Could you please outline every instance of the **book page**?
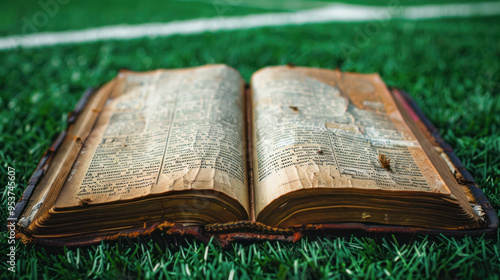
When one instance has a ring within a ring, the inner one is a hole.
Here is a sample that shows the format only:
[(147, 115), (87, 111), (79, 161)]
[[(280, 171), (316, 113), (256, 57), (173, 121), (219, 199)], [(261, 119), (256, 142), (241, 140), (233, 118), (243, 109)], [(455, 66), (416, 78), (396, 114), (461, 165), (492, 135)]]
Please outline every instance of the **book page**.
[(450, 193), (449, 189), (432, 164), (417, 140), (405, 123), (385, 85), (378, 75), (353, 74), (321, 69), (292, 67), (271, 67), (259, 71), (252, 76), (253, 104), (253, 152), (255, 206), (257, 214), (274, 199), (292, 191), (309, 188), (349, 188)]
[(68, 207), (75, 206), (82, 202), (93, 204), (131, 199), (171, 191), (192, 189), (199, 190), (217, 190), (237, 199), (248, 212), (249, 206), (246, 173), (243, 80), (237, 71), (224, 65), (214, 65), (189, 69), (173, 70), (161, 70), (145, 73), (123, 72), (118, 75), (119, 88), (105, 106), (91, 134), (85, 143), (56, 203), (55, 207)]

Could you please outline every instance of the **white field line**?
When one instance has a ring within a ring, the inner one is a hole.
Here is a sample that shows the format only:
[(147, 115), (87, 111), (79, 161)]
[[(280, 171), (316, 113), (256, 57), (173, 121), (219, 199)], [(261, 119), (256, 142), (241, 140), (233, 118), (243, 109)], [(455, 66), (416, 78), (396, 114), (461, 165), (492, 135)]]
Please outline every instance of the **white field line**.
[(36, 47), (63, 44), (69, 44), (109, 40), (122, 40), (146, 37), (161, 37), (178, 34), (192, 34), (210, 31), (230, 30), (285, 25), (298, 25), (312, 23), (388, 20), (394, 18), (410, 19), (414, 20), (447, 17), (466, 17), (500, 15), (500, 2), (484, 2), (469, 4), (455, 4), (412, 6), (367, 6), (340, 4), (336, 4), (322, 8), (286, 13), (270, 13), (241, 16), (197, 19), (164, 23), (152, 23), (133, 25), (122, 25), (108, 26), (75, 31), (50, 32), (11, 36), (0, 38), (0, 50), (11, 49), (19, 47)]

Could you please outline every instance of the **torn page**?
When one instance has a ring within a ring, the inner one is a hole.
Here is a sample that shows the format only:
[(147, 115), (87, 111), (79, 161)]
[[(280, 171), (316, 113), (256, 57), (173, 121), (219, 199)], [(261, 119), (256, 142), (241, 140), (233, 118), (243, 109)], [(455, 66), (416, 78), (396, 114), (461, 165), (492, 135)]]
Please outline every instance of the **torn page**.
[(346, 74), (336, 71), (305, 68), (274, 67), (264, 69), (256, 73), (252, 78), (254, 135), (254, 174), (256, 210), (257, 214), (273, 200), (286, 193), (305, 188), (363, 188), (405, 191), (417, 191), (451, 193), (433, 166), (417, 140), (405, 123), (385, 85), (378, 75), (366, 75)]
[(238, 200), (248, 210), (248, 194), (246, 174), (243, 103), (243, 81), (238, 72), (228, 66), (215, 65), (181, 70), (162, 70), (146, 73), (125, 72), (119, 75), (122, 87), (121, 94), (109, 100), (88, 140), (84, 146), (56, 203), (57, 207), (75, 206), (83, 202), (92, 204), (129, 199), (171, 191), (192, 189), (203, 190), (218, 190)]

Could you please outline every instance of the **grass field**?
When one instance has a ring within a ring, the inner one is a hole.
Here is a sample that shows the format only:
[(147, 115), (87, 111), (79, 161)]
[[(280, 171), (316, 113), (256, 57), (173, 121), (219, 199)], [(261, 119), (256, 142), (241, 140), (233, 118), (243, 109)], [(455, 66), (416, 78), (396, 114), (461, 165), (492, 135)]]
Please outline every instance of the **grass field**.
[[(500, 211), (500, 17), (415, 21), (398, 20), (380, 24), (380, 33), (368, 38), (367, 44), (356, 48), (357, 30), (363, 30), (368, 23), (343, 23), (277, 27), (124, 41), (110, 41), (87, 44), (56, 46), (0, 52), (0, 182), (5, 185), (8, 165), (16, 169), (16, 194), (19, 198), (43, 153), (65, 126), (67, 112), (71, 111), (86, 87), (101, 84), (113, 78), (119, 69), (148, 70), (158, 68), (179, 68), (214, 63), (225, 63), (239, 70), (247, 81), (253, 72), (264, 66), (293, 62), (298, 65), (331, 68), (340, 67), (343, 71), (378, 72), (389, 85), (401, 87), (410, 93), (476, 179), (496, 209)], [(40, 278), (45, 279), (68, 278), (128, 279), (160, 277), (180, 277), (235, 279), (265, 278), (277, 275), (281, 278), (383, 278), (394, 279), (455, 278), (498, 279), (500, 268), (500, 241), (480, 238), (455, 239), (442, 237), (435, 242), (423, 238), (404, 244), (391, 239), (379, 240), (355, 237), (330, 240), (304, 240), (295, 244), (267, 243), (248, 246), (236, 245), (226, 252), (213, 243), (207, 245), (188, 240), (182, 245), (161, 241), (132, 240), (114, 244), (104, 244), (78, 249), (63, 249), (55, 252), (17, 243), (17, 273), (10, 273), (4, 260), (7, 251), (6, 232), (2, 232), (1, 247), (1, 278)], [(69, 27), (76, 28), (119, 22), (106, 21), (102, 12), (94, 23), (90, 20), (79, 24), (69, 19)], [(18, 33), (15, 20), (1, 19), (0, 34)], [(7, 220), (5, 189), (0, 210), (1, 224)], [(184, 15), (194, 18), (201, 15), (214, 16), (207, 9)], [(241, 13), (254, 12), (256, 8), (245, 7)]]
[[(438, 1), (428, 0), (346, 0), (339, 1), (325, 0), (318, 1), (302, 0), (278, 0), (274, 1), (260, 0), (191, 0), (157, 1), (111, 0), (106, 1), (94, 0), (83, 1), (65, 0), (26, 0), (17, 2), (9, 1), (0, 2), (0, 10), (3, 14), (0, 18), (0, 35), (11, 35), (15, 34), (80, 29), (116, 24), (134, 24), (152, 22), (162, 22), (206, 17), (210, 18), (215, 17), (241, 15), (268, 12), (288, 12), (305, 9), (318, 8), (329, 5), (333, 2), (341, 2), (353, 4), (364, 4), (382, 6), (390, 4), (394, 6), (419, 5), (442, 3), (470, 3), (474, 0), (442, 0)], [(43, 16), (39, 16), (40, 11), (46, 14), (47, 21)], [(52, 5), (46, 3), (57, 3)]]

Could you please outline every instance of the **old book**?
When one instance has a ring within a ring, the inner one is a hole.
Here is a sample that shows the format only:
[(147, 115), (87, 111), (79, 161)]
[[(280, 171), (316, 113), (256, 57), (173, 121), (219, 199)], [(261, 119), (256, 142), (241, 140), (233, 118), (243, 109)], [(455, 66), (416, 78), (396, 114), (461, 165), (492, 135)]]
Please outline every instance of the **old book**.
[(18, 235), (26, 241), (38, 241), (42, 244), (69, 245), (85, 244), (124, 235), (133, 236), (159, 230), (203, 236), (228, 233), (247, 233), (256, 239), (271, 235), (298, 237), (308, 230), (373, 228), (388, 232), (436, 232), (485, 233), (497, 227), (498, 221), (491, 207), (471, 178), (428, 128), (401, 93), (391, 92), (377, 74), (358, 74), (325, 69), (281, 66), (265, 68), (253, 74), (249, 88), (237, 71), (225, 65), (209, 65), (195, 68), (146, 72), (121, 71), (117, 77), (87, 96), (70, 118), (69, 126), (44, 158), (16, 210)]

